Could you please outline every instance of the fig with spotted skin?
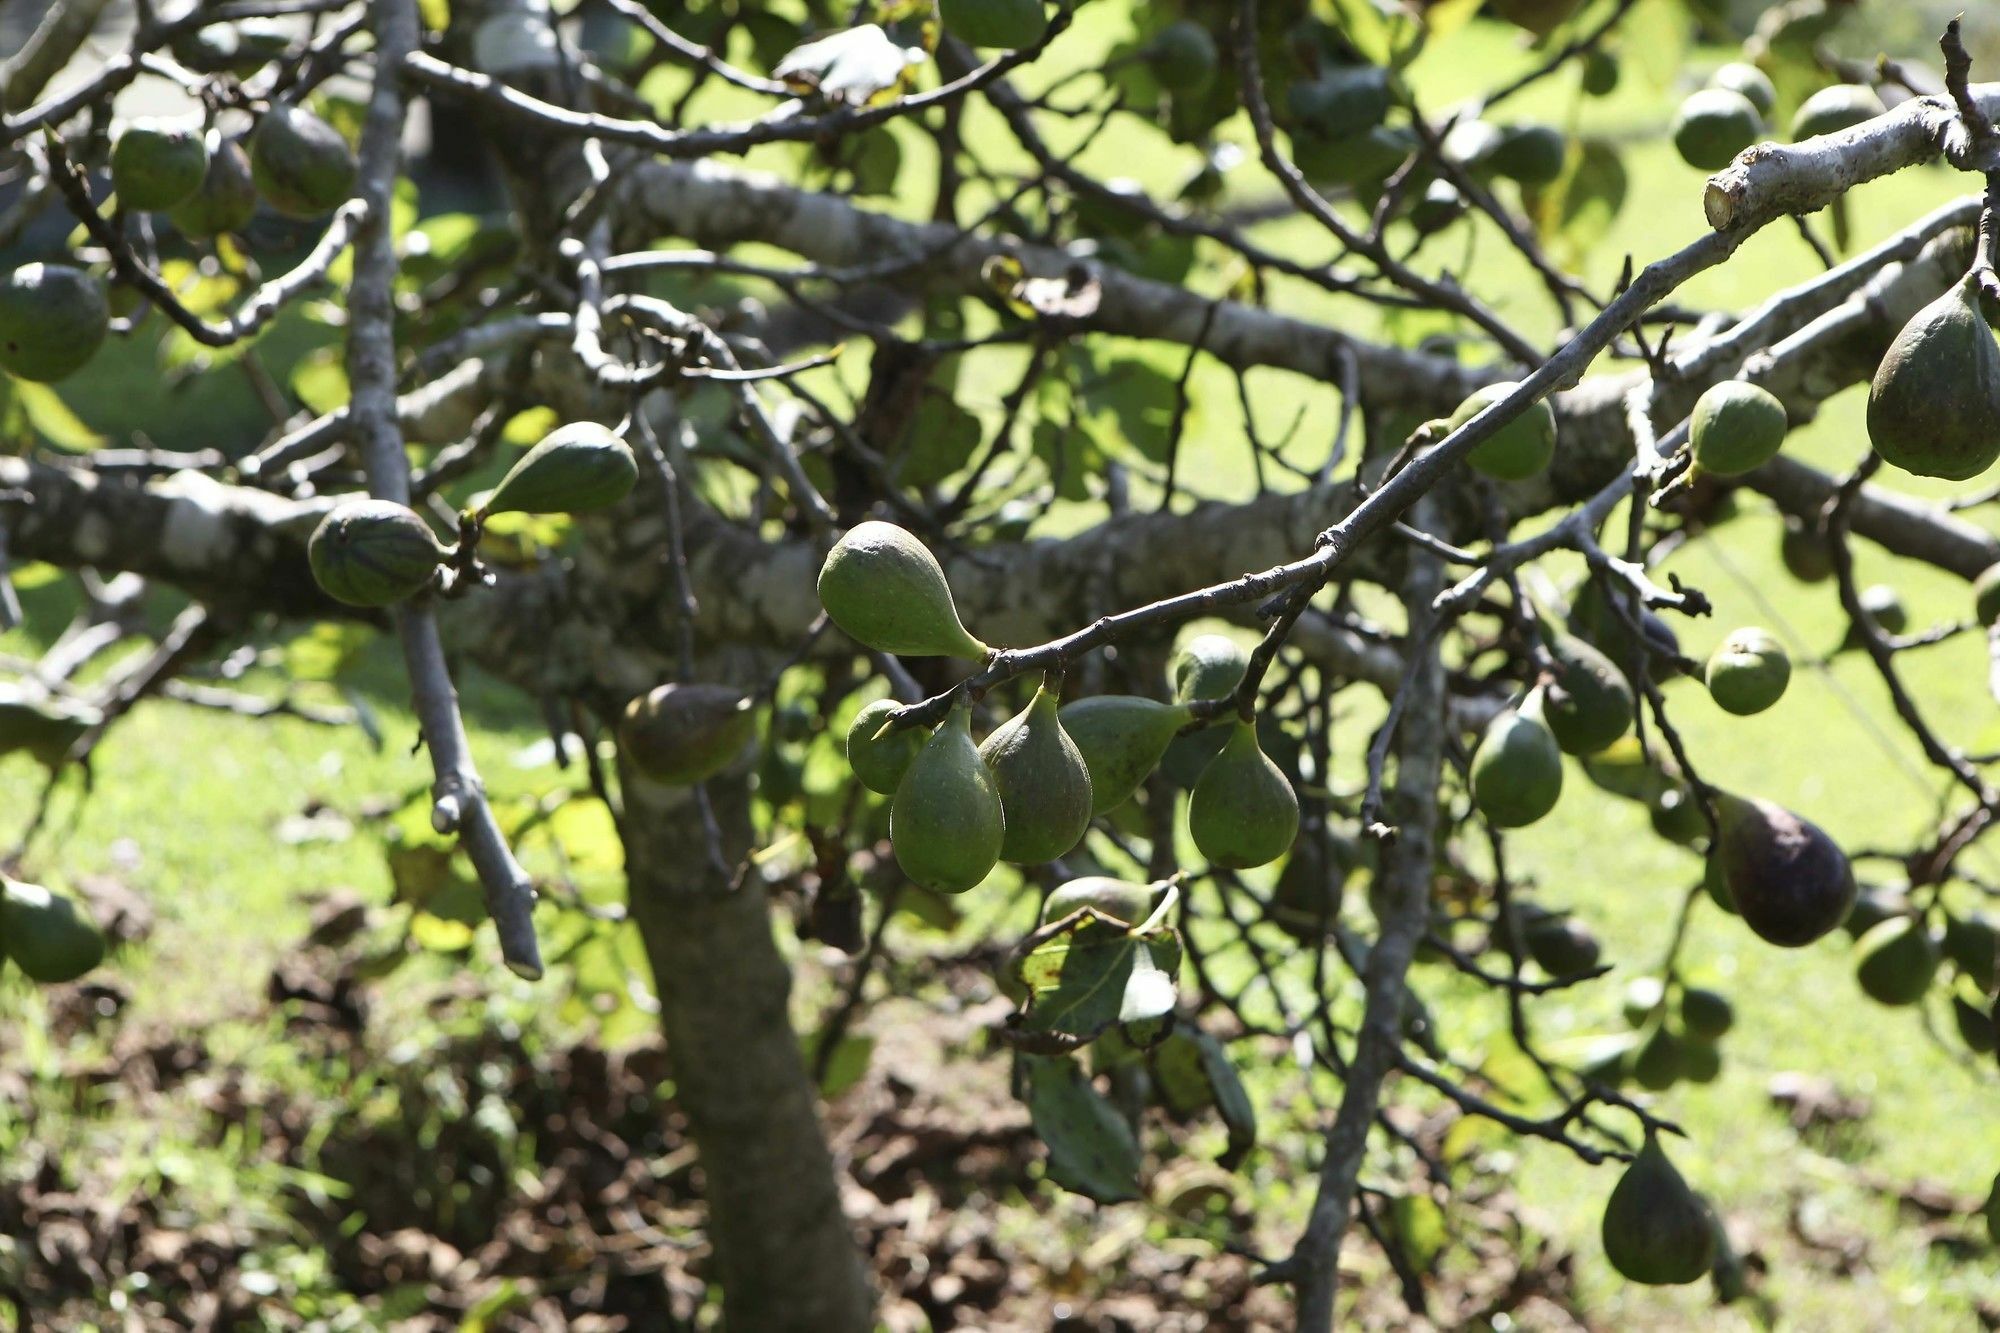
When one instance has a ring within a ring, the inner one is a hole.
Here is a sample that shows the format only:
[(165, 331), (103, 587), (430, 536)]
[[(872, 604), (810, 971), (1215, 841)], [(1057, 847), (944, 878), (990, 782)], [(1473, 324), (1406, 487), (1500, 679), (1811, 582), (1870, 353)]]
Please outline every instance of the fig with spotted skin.
[(447, 553), (426, 523), (408, 507), (381, 499), (347, 501), (331, 511), (314, 531), (307, 546), (313, 577), (327, 594), (348, 605), (379, 608), (405, 600), (429, 585)]

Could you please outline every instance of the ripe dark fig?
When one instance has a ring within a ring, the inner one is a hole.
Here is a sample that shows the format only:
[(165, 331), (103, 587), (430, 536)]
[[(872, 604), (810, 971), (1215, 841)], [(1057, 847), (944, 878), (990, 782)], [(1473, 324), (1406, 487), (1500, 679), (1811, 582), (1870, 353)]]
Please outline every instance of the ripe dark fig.
[(302, 107), (280, 103), (272, 106), (261, 118), (250, 137), (249, 151), (252, 180), (261, 196), (278, 212), (297, 218), (317, 217), (345, 203), (354, 189), (357, 172), (356, 160), (344, 137), (329, 123)]
[(1832, 551), (1827, 537), (1817, 529), (1794, 517), (1786, 516), (1781, 543), (1781, 559), (1793, 577), (1804, 583), (1820, 583), (1832, 578), (1835, 572)]
[(1791, 129), (1793, 140), (1799, 141), (1844, 130), (1885, 114), (1887, 109), (1881, 98), (1872, 87), (1853, 84), (1838, 84), (1817, 90), (1800, 105), (1794, 116)]
[(939, 0), (939, 15), (947, 32), (973, 46), (1007, 49), (1018, 49), (1035, 45), (1047, 27), (1042, 0)]
[(1869, 929), (1856, 943), (1856, 975), (1863, 992), (1879, 1003), (1891, 1007), (1915, 1004), (1923, 998), (1935, 977), (1941, 959), (1938, 944), (1926, 926), (1918, 918), (1903, 916), (1884, 921)]
[(1549, 653), (1555, 665), (1555, 678), (1545, 697), (1545, 721), (1561, 749), (1568, 754), (1589, 755), (1602, 751), (1627, 733), (1632, 724), (1634, 709), (1633, 693), (1623, 674), (1609, 658), (1575, 635), (1553, 632), (1547, 635)]
[(971, 739), (969, 710), (960, 704), (936, 730), (900, 782), (891, 807), (890, 835), (898, 864), (913, 882), (938, 892), (963, 893), (978, 885), (998, 862), (1005, 833), (1003, 806), (994, 778)]
[(1722, 836), (1715, 853), (1720, 860), (1731, 898), (1741, 916), (1758, 936), (1781, 947), (1800, 947), (1815, 941), (1843, 922), (1854, 902), (1856, 890), (1850, 864), (1838, 846), (1817, 826), (1768, 801), (1717, 794)]
[[(1546, 398), (1529, 407), (1472, 450), (1466, 460), (1473, 469), (1497, 480), (1520, 481), (1546, 470), (1554, 454), (1557, 430), (1555, 416)], [(1448, 423), (1453, 432), (1518, 387), (1515, 382), (1500, 382), (1480, 388), (1463, 401)]]
[(1770, 79), (1755, 65), (1744, 62), (1732, 62), (1719, 67), (1709, 80), (1710, 86), (1739, 93), (1752, 103), (1761, 117), (1768, 117), (1775, 109), (1777, 98), (1776, 90)]
[(1248, 668), (1248, 653), (1236, 640), (1221, 634), (1203, 634), (1187, 641), (1176, 650), (1169, 662), (1168, 675), (1174, 698), (1179, 703), (1224, 698), (1239, 687)]
[(1061, 724), (1056, 695), (1043, 685), (1025, 709), (994, 730), (978, 748), (979, 756), (991, 771), (1006, 816), (1001, 858), (1023, 864), (1040, 864), (1061, 857), (1074, 848), (1088, 829), (1093, 809), (1091, 779), (1084, 758)]
[(1053, 890), (1043, 904), (1040, 921), (1044, 924), (1060, 920), (1086, 907), (1133, 927), (1143, 924), (1158, 905), (1161, 895), (1161, 886), (1157, 884), (1142, 884), (1101, 876), (1090, 876), (1070, 880)]
[(1728, 165), (1738, 153), (1757, 141), (1763, 132), (1763, 123), (1754, 104), (1742, 94), (1725, 88), (1705, 88), (1690, 95), (1677, 110), (1670, 129), (1676, 149), (1687, 164), (1701, 171), (1715, 172)]
[(81, 368), (93, 357), (107, 335), (110, 313), (104, 282), (92, 274), (64, 264), (30, 263), (14, 268), (0, 283), (0, 368), (21, 379), (38, 382), (56, 382)]
[(1715, 384), (1701, 395), (1689, 420), (1693, 467), (1702, 474), (1729, 478), (1746, 473), (1769, 461), (1781, 450), (1789, 427), (1784, 405), (1770, 392), (1748, 382), (1731, 380)]
[(2000, 924), (1986, 914), (1977, 912), (1964, 916), (1948, 916), (1944, 928), (1943, 949), (1960, 973), (1982, 991), (1993, 992), (2000, 983)]
[(877, 737), (887, 718), (899, 705), (896, 700), (885, 698), (868, 703), (857, 714), (847, 733), (846, 748), (849, 765), (866, 788), (881, 794), (892, 795), (928, 739), (928, 733), (918, 726), (906, 726)]
[(1781, 698), (1789, 684), (1792, 665), (1784, 648), (1771, 634), (1759, 628), (1747, 627), (1732, 631), (1709, 659), (1705, 671), (1706, 684), (1713, 700), (1728, 713), (1751, 716), (1770, 707)]
[(2000, 564), (1995, 564), (1982, 571), (1973, 582), (1974, 605), (1977, 623), (1989, 627), (2000, 621)]
[(1298, 832), (1299, 810), (1296, 796), (1284, 773), (1261, 751), (1254, 723), (1239, 721), (1231, 726), (1226, 743), (1195, 784), (1188, 803), (1188, 826), (1195, 845), (1213, 865), (1230, 868), (1247, 868), (1272, 862), (1292, 846)]
[(1093, 814), (1104, 814), (1127, 800), (1159, 763), (1181, 727), (1189, 722), (1188, 708), (1133, 695), (1103, 695), (1076, 700), (1062, 706), (1059, 713), (1062, 724), (1084, 759), (1091, 780)]
[(1472, 798), (1482, 815), (1497, 828), (1515, 828), (1532, 824), (1552, 811), (1560, 795), (1563, 776), (1561, 751), (1543, 716), (1543, 695), (1540, 689), (1531, 691), (1519, 709), (1500, 713), (1487, 728), (1470, 766)]
[(121, 209), (129, 211), (155, 211), (173, 208), (190, 198), (200, 187), (207, 173), (208, 153), (202, 130), (194, 123), (141, 118), (122, 130), (113, 144), (110, 165), (113, 186)]
[(906, 656), (949, 656), (981, 661), (992, 651), (964, 629), (940, 564), (924, 544), (904, 529), (885, 522), (867, 521), (850, 530), (828, 553), (817, 582), (820, 600), (835, 624), (863, 646)]
[(640, 774), (663, 785), (680, 786), (702, 782), (725, 769), (741, 752), (755, 731), (754, 702), (733, 688), (711, 683), (666, 683), (628, 702), (617, 731), (620, 748)]
[(171, 209), (168, 215), (175, 228), (189, 238), (203, 239), (240, 231), (250, 223), (256, 212), (257, 196), (248, 158), (237, 141), (223, 141), (209, 156), (206, 171), (200, 186), (191, 196)]
[(1214, 78), (1218, 65), (1218, 52), (1214, 39), (1204, 26), (1191, 20), (1178, 20), (1163, 27), (1149, 44), (1146, 53), (1148, 63), (1161, 86), (1171, 91), (1195, 91), (1204, 87)]
[(521, 456), (478, 510), (480, 515), (513, 512), (544, 514), (588, 512), (610, 507), (627, 497), (639, 475), (635, 456), (624, 440), (604, 426), (586, 421), (559, 426)]
[(446, 553), (425, 521), (405, 506), (382, 500), (367, 499), (344, 502), (327, 514), (309, 539), (308, 554), (315, 580), (328, 595), (345, 604), (366, 607), (385, 607), (412, 596), (430, 583)]
[(1655, 1134), (1649, 1130), (1642, 1150), (1625, 1171), (1607, 1201), (1600, 1229), (1606, 1254), (1613, 1267), (1629, 1280), (1650, 1285), (1675, 1285), (1693, 1282), (1709, 1272), (1715, 1252), (1714, 1231), (1706, 1209), (1667, 1157)]
[(2000, 355), (1981, 303), (1976, 275), (1971, 273), (1910, 319), (1885, 352), (1872, 382), (1867, 411), (1867, 429), (1874, 449), (1887, 461), (1914, 474), (1961, 481), (1983, 473), (2000, 454)]
[(1551, 977), (1559, 979), (1575, 976), (1598, 967), (1602, 955), (1599, 941), (1586, 925), (1572, 916), (1548, 914), (1525, 924), (1522, 933), (1526, 952)]
[(100, 931), (74, 901), (38, 885), (0, 877), (0, 953), (9, 958), (32, 980), (44, 984), (58, 984), (75, 980), (102, 963), (106, 944)]

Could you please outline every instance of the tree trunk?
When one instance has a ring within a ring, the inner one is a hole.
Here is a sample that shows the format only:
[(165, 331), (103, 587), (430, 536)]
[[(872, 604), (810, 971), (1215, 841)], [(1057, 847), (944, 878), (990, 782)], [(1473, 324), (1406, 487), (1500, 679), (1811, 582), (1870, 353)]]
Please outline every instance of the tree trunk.
[[(709, 1231), (727, 1327), (739, 1333), (842, 1333), (873, 1328), (873, 1295), (853, 1234), (841, 1209), (837, 1176), (817, 1117), (817, 1103), (788, 1014), (790, 972), (771, 935), (766, 893), (754, 877), (735, 893), (711, 863), (698, 808), (687, 791), (667, 791), (628, 780), (625, 831), (630, 906), (654, 972), (677, 1090), (703, 1165)], [(745, 783), (738, 779), (709, 783), (725, 856), (739, 864), (750, 841)]]

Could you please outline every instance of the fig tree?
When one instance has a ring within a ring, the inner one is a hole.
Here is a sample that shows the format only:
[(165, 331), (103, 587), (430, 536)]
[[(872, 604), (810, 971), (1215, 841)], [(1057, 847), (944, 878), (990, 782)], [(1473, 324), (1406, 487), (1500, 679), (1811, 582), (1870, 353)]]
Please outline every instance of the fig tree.
[(1543, 716), (1542, 692), (1532, 690), (1519, 708), (1500, 713), (1489, 725), (1473, 757), (1470, 769), (1473, 802), (1489, 823), (1500, 828), (1522, 827), (1536, 822), (1554, 808), (1561, 791), (1563, 777), (1561, 751)]
[(114, 140), (110, 161), (112, 183), (121, 209), (132, 211), (155, 211), (173, 208), (190, 198), (201, 186), (207, 173), (208, 153), (202, 129), (194, 123), (141, 118), (124, 128)]
[(971, 738), (969, 708), (957, 705), (918, 754), (899, 785), (891, 806), (890, 835), (897, 863), (913, 882), (938, 892), (963, 893), (979, 885), (998, 862), (1004, 836), (1004, 814), (998, 789)]
[(1758, 386), (1733, 379), (1716, 384), (1700, 395), (1689, 421), (1694, 468), (1708, 475), (1731, 477), (1752, 471), (1777, 455), (1784, 442), (1789, 423), (1783, 405), (1775, 396)]
[(1690, 95), (1679, 107), (1672, 122), (1671, 135), (1679, 154), (1687, 164), (1702, 171), (1715, 172), (1728, 165), (1741, 151), (1757, 141), (1764, 131), (1756, 106), (1742, 93), (1722, 88), (1705, 88)]
[(907, 726), (878, 736), (888, 717), (899, 706), (897, 700), (886, 698), (867, 703), (857, 714), (847, 733), (846, 750), (850, 767), (865, 787), (880, 794), (893, 795), (913, 760), (928, 740), (928, 733), (916, 726)]
[(1600, 1228), (1606, 1255), (1614, 1268), (1629, 1280), (1650, 1285), (1676, 1285), (1694, 1282), (1709, 1272), (1714, 1255), (1714, 1231), (1704, 1207), (1666, 1155), (1655, 1134), (1648, 1130), (1643, 1148), (1622, 1175), (1606, 1203)]
[(1023, 864), (1041, 864), (1065, 855), (1077, 845), (1089, 826), (1093, 808), (1091, 780), (1084, 758), (1061, 724), (1056, 695), (1045, 686), (1039, 687), (1027, 707), (997, 728), (978, 747), (978, 755), (991, 771), (1006, 816), (1001, 858)]
[(1856, 977), (1863, 991), (1877, 1002), (1891, 1007), (1916, 1004), (1927, 993), (1940, 963), (1939, 945), (1919, 918), (1900, 915), (1873, 926), (1856, 943)]
[(1188, 803), (1188, 829), (1197, 848), (1213, 865), (1238, 869), (1263, 865), (1278, 858), (1293, 845), (1299, 826), (1298, 799), (1284, 773), (1262, 752), (1254, 723), (1239, 720), (1231, 726), (1226, 743), (1195, 784)]
[(544, 514), (585, 512), (603, 509), (618, 503), (630, 493), (639, 475), (632, 449), (612, 430), (593, 422), (575, 422), (556, 428), (518, 459), (478, 510), (481, 515), (512, 512)]
[[(1476, 471), (1500, 481), (1520, 481), (1544, 471), (1553, 457), (1556, 441), (1556, 420), (1546, 398), (1533, 404), (1472, 450), (1466, 460)], [(1506, 397), (1517, 385), (1513, 382), (1502, 382), (1482, 387), (1463, 401), (1448, 423), (1451, 430), (1456, 431), (1490, 405)]]
[(74, 981), (102, 962), (106, 943), (97, 927), (71, 898), (54, 893), (42, 886), (0, 877), (0, 948), (31, 980), (48, 985)]
[(1059, 715), (1063, 727), (1082, 755), (1090, 777), (1093, 814), (1103, 814), (1126, 801), (1158, 765), (1180, 729), (1189, 722), (1189, 712), (1185, 704), (1166, 704), (1152, 699), (1130, 695), (1102, 695), (1075, 700), (1061, 707)]
[(992, 650), (964, 630), (943, 571), (933, 555), (914, 535), (891, 523), (867, 520), (850, 530), (829, 551), (818, 578), (818, 594), (832, 621), (863, 646), (906, 656), (950, 656), (982, 661)]
[(1769, 633), (1759, 628), (1745, 627), (1732, 631), (1709, 658), (1705, 671), (1705, 682), (1714, 701), (1727, 712), (1738, 715), (1751, 715), (1764, 711), (1782, 698), (1791, 677), (1791, 662), (1782, 645)]
[(1910, 319), (1885, 352), (1872, 381), (1867, 408), (1867, 428), (1874, 450), (1889, 463), (1918, 475), (1963, 481), (1984, 472), (2000, 454), (2000, 352), (1981, 305), (1976, 274), (1970, 274)]
[(329, 596), (348, 605), (383, 608), (412, 596), (430, 583), (446, 553), (425, 521), (407, 507), (389, 501), (364, 499), (344, 502), (328, 513), (313, 533), (308, 544), (309, 561), (315, 580)]
[(1843, 922), (1854, 902), (1856, 889), (1849, 861), (1832, 839), (1816, 826), (1771, 802), (1717, 793), (1721, 835), (1716, 851), (1732, 900), (1743, 919), (1759, 937), (1782, 947), (1800, 947), (1815, 941)]
[(628, 702), (617, 730), (620, 749), (641, 774), (662, 785), (683, 786), (704, 781), (725, 769), (741, 752), (755, 732), (754, 701), (732, 688), (717, 683), (666, 683)]
[(343, 204), (353, 192), (357, 171), (355, 157), (341, 133), (313, 112), (292, 104), (275, 104), (260, 118), (249, 140), (250, 173), (257, 191), (275, 210), (288, 216), (306, 218), (319, 216)]
[(37, 262), (15, 267), (0, 284), (0, 367), (20, 379), (39, 382), (59, 381), (82, 367), (93, 357), (108, 332), (110, 313), (105, 287), (98, 277), (69, 265)]

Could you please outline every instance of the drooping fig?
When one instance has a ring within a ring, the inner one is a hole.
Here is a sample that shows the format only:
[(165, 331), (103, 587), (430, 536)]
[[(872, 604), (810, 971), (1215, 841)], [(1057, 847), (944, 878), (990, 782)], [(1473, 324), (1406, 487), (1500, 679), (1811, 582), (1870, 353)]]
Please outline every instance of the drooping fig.
[(201, 127), (193, 123), (141, 118), (120, 131), (112, 147), (110, 163), (112, 182), (121, 210), (150, 211), (171, 209), (189, 199), (200, 187), (207, 173), (208, 153)]
[(250, 138), (250, 166), (253, 181), (259, 193), (276, 211), (299, 219), (322, 215), (348, 200), (354, 188), (358, 167), (353, 153), (340, 131), (310, 111), (292, 104), (276, 104), (260, 118)]
[(1148, 63), (1161, 86), (1171, 91), (1196, 91), (1206, 86), (1215, 76), (1219, 59), (1215, 41), (1207, 29), (1199, 23), (1184, 19), (1170, 23), (1159, 31), (1148, 45), (1146, 54)]
[(1992, 1053), (2000, 1044), (2000, 1030), (1996, 1030), (1994, 1018), (1983, 1005), (1956, 992), (1950, 997), (1955, 1026), (1968, 1049), (1977, 1054)]
[(1261, 751), (1255, 724), (1239, 720), (1231, 727), (1226, 743), (1195, 784), (1188, 803), (1188, 826), (1195, 845), (1212, 864), (1229, 868), (1247, 868), (1272, 862), (1292, 846), (1299, 828), (1298, 799), (1282, 770)]
[(1059, 710), (1060, 721), (1084, 759), (1091, 782), (1093, 814), (1103, 814), (1126, 801), (1157, 766), (1178, 732), (1190, 720), (1187, 707), (1133, 695), (1102, 695), (1071, 701)]
[(1145, 922), (1160, 901), (1161, 885), (1141, 884), (1103, 876), (1088, 876), (1067, 881), (1053, 890), (1043, 904), (1040, 919), (1043, 924), (1060, 920), (1079, 910), (1088, 907), (1116, 920), (1135, 927)]
[(1687, 164), (1701, 171), (1715, 172), (1728, 165), (1738, 153), (1757, 141), (1764, 131), (1756, 106), (1742, 93), (1723, 88), (1704, 88), (1690, 95), (1680, 106), (1673, 119), (1671, 133), (1676, 149)]
[(1711, 1043), (1726, 1033), (1733, 1025), (1733, 1007), (1727, 997), (1713, 990), (1690, 987), (1682, 990), (1679, 1007), (1682, 1025), (1689, 1035)]
[(110, 314), (107, 294), (101, 279), (80, 269), (63, 264), (31, 263), (14, 268), (0, 284), (0, 368), (21, 379), (45, 383), (63, 379), (86, 364), (95, 354), (108, 332)]
[(1649, 1091), (1664, 1091), (1681, 1079), (1686, 1065), (1686, 1045), (1664, 1020), (1657, 1020), (1647, 1030), (1631, 1056), (1630, 1071), (1633, 1081)]
[(1777, 98), (1776, 90), (1770, 79), (1755, 65), (1744, 62), (1730, 62), (1718, 68), (1709, 80), (1709, 85), (1738, 93), (1750, 101), (1760, 116), (1770, 116), (1775, 109)]
[(191, 238), (204, 239), (242, 230), (255, 216), (257, 197), (248, 157), (236, 140), (225, 140), (209, 156), (205, 174), (198, 189), (184, 201), (170, 210), (168, 216), (178, 231)]
[(1686, 1039), (1685, 1033), (1679, 1044), (1681, 1064), (1678, 1080), (1696, 1084), (1712, 1083), (1721, 1071), (1721, 1055), (1719, 1046), (1711, 1042)]
[(991, 771), (1006, 815), (1001, 858), (1023, 864), (1040, 864), (1063, 856), (1076, 846), (1088, 828), (1093, 810), (1091, 778), (1084, 758), (1061, 724), (1056, 695), (1043, 685), (1026, 708), (994, 730), (978, 748), (978, 754)]
[(684, 786), (704, 781), (726, 768), (741, 752), (755, 731), (754, 701), (732, 688), (718, 683), (666, 683), (627, 703), (617, 732), (620, 748), (640, 774), (663, 785)]
[(1988, 627), (2000, 621), (2000, 563), (1996, 563), (1981, 572), (1973, 582), (1975, 616), (1978, 623)]
[[(1556, 422), (1552, 409), (1545, 398), (1530, 406), (1473, 449), (1466, 460), (1476, 471), (1498, 480), (1519, 481), (1540, 473), (1551, 463), (1556, 443)], [(1502, 400), (1518, 386), (1513, 382), (1502, 382), (1482, 387), (1465, 399), (1450, 419), (1449, 429), (1457, 430), (1495, 402)]]
[(1856, 888), (1849, 861), (1832, 839), (1815, 825), (1771, 802), (1717, 793), (1722, 836), (1716, 849), (1732, 900), (1743, 919), (1760, 938), (1785, 948), (1810, 944), (1842, 923), (1854, 903)]
[(971, 738), (969, 709), (961, 705), (940, 725), (912, 763), (897, 790), (891, 807), (890, 836), (898, 864), (915, 883), (938, 892), (961, 893), (976, 887), (1000, 860), (1005, 821), (999, 790)]
[(1804, 583), (1820, 583), (1832, 578), (1835, 571), (1833, 556), (1829, 539), (1816, 528), (1794, 517), (1787, 516), (1781, 541), (1780, 558), (1793, 577)]
[(624, 499), (631, 491), (639, 473), (632, 449), (617, 434), (597, 423), (576, 421), (553, 430), (517, 460), (479, 509), (481, 515), (512, 512), (545, 514), (586, 512), (606, 508)]
[(308, 554), (315, 580), (329, 596), (348, 605), (382, 607), (404, 600), (428, 585), (446, 553), (426, 522), (407, 507), (389, 501), (366, 499), (344, 502), (327, 514), (309, 539)]
[(1714, 1231), (1702, 1203), (1667, 1157), (1655, 1134), (1649, 1130), (1640, 1153), (1624, 1172), (1607, 1201), (1600, 1230), (1606, 1254), (1613, 1267), (1628, 1280), (1651, 1285), (1675, 1285), (1693, 1282), (1708, 1273), (1714, 1256)]
[(1605, 655), (1575, 635), (1553, 632), (1547, 636), (1547, 646), (1555, 667), (1555, 677), (1545, 696), (1545, 720), (1561, 749), (1569, 754), (1588, 755), (1602, 751), (1627, 733), (1632, 724), (1634, 709), (1633, 693), (1622, 672)]
[(1704, 677), (1713, 700), (1728, 713), (1751, 716), (1773, 706), (1784, 694), (1791, 676), (1791, 663), (1785, 649), (1771, 634), (1759, 628), (1747, 627), (1732, 631), (1709, 658)]
[(1526, 924), (1521, 932), (1528, 955), (1552, 977), (1561, 979), (1587, 972), (1598, 966), (1601, 956), (1601, 946), (1596, 936), (1585, 924), (1570, 915), (1548, 914)]
[(45, 984), (57, 984), (76, 980), (102, 962), (105, 950), (104, 936), (74, 901), (38, 885), (0, 877), (0, 953), (14, 962), (29, 979)]
[(1795, 141), (1838, 132), (1885, 114), (1887, 109), (1881, 98), (1872, 87), (1853, 84), (1837, 84), (1818, 90), (1802, 103), (1794, 115), (1791, 131)]
[(1561, 751), (1543, 716), (1542, 692), (1532, 690), (1519, 708), (1501, 713), (1489, 724), (1470, 766), (1472, 799), (1483, 816), (1495, 827), (1512, 828), (1530, 825), (1552, 811), (1560, 795), (1563, 777)]
[(1662, 787), (1649, 802), (1650, 823), (1655, 832), (1669, 841), (1688, 847), (1696, 846), (1709, 835), (1710, 830), (1699, 802), (1691, 788), (1682, 784), (1675, 783)]
[(834, 623), (862, 645), (894, 654), (913, 656), (949, 656), (982, 661), (991, 650), (964, 630), (942, 568), (927, 547), (908, 531), (887, 522), (867, 521), (850, 530), (828, 553), (818, 578), (818, 596)]
[(1982, 991), (1991, 992), (2000, 986), (2000, 923), (1984, 913), (1977, 913), (1947, 916), (1943, 938), (1944, 952), (1963, 975)]
[(1900, 331), (1881, 360), (1870, 388), (1866, 426), (1875, 451), (1890, 463), (1918, 475), (1962, 481), (1984, 472), (2000, 454), (2000, 352), (1981, 305), (1976, 275), (1970, 274), (1918, 313)]
[(1731, 478), (1753, 470), (1775, 457), (1782, 447), (1789, 427), (1783, 403), (1765, 389), (1736, 379), (1715, 384), (1700, 396), (1689, 420), (1693, 465), (1700, 473)]
[(1321, 136), (1332, 139), (1343, 139), (1364, 133), (1380, 125), (1394, 101), (1387, 71), (1371, 64), (1332, 67), (1318, 77), (1293, 83), (1289, 98), (1289, 108), (1295, 121)]
[(1018, 49), (1031, 46), (1040, 39), (1047, 25), (1042, 0), (939, 0), (939, 15), (947, 32), (973, 46), (1007, 49)]
[(1221, 634), (1203, 634), (1187, 641), (1176, 650), (1169, 662), (1168, 675), (1175, 700), (1182, 703), (1223, 697), (1237, 690), (1248, 668), (1248, 653), (1236, 640)]
[(846, 748), (849, 764), (859, 780), (870, 790), (887, 795), (894, 793), (911, 764), (928, 740), (928, 733), (918, 726), (907, 726), (877, 737), (887, 718), (899, 705), (895, 699), (887, 698), (871, 702), (860, 710), (847, 732)]
[(1486, 165), (1494, 174), (1527, 186), (1549, 185), (1562, 175), (1568, 153), (1568, 141), (1560, 131), (1548, 125), (1530, 124), (1506, 127), (1499, 142), (1486, 159)]
[(1856, 943), (1856, 977), (1864, 993), (1882, 1005), (1897, 1006), (1916, 1004), (1927, 992), (1939, 967), (1940, 953), (1937, 942), (1920, 919), (1904, 915), (1879, 923), (1864, 934)]

